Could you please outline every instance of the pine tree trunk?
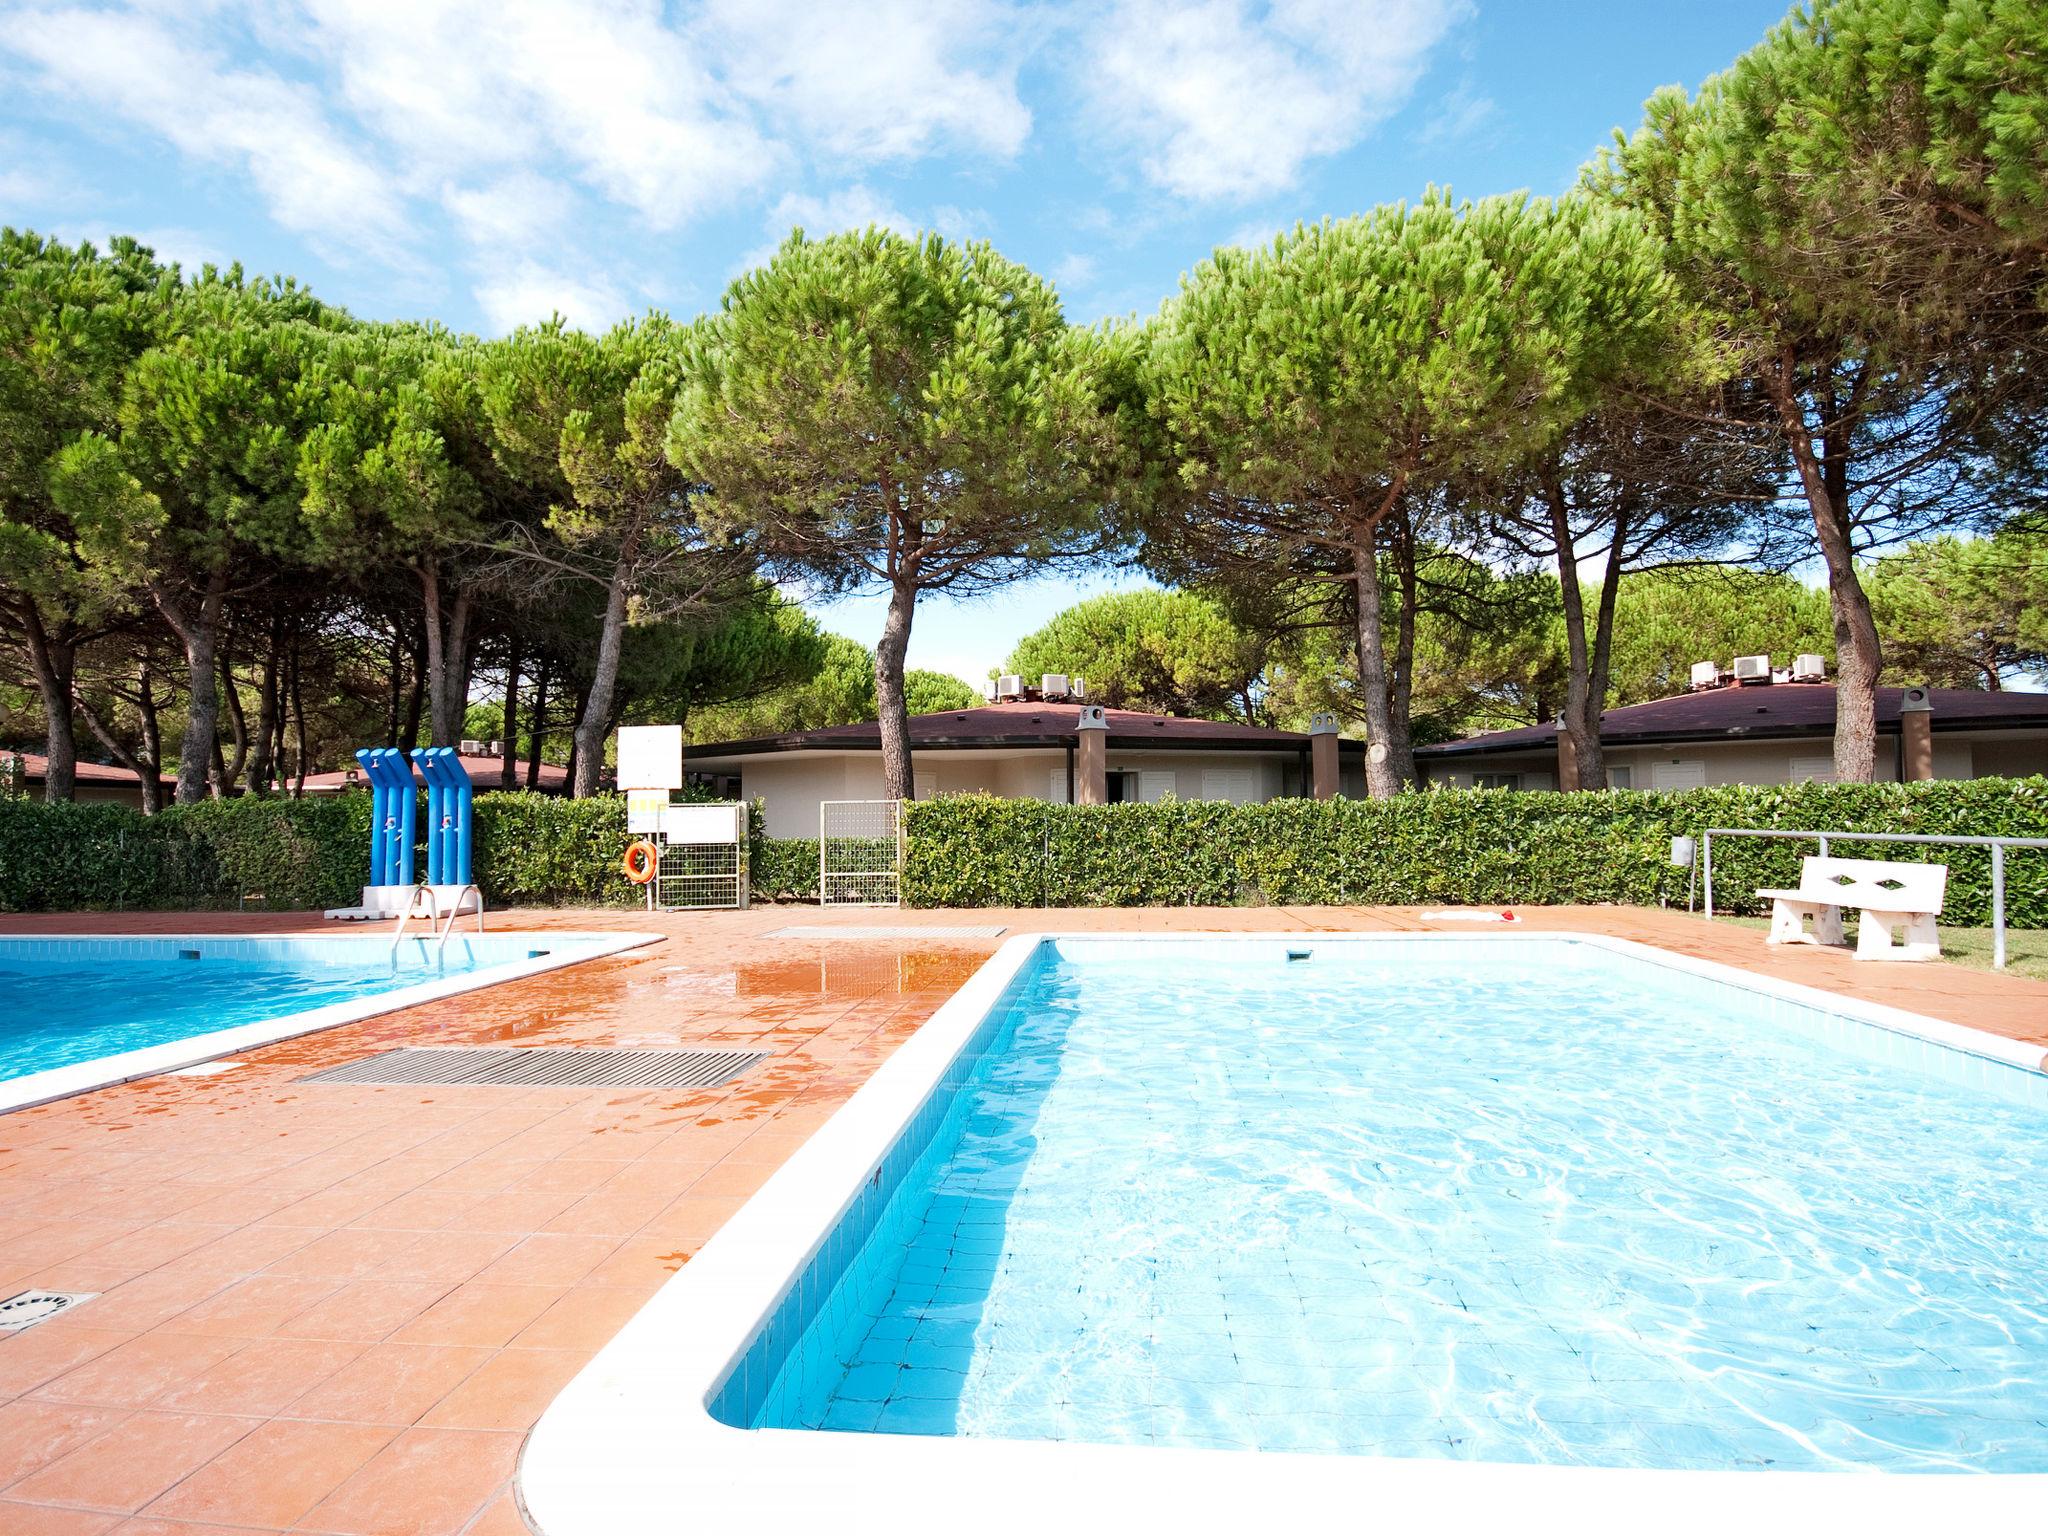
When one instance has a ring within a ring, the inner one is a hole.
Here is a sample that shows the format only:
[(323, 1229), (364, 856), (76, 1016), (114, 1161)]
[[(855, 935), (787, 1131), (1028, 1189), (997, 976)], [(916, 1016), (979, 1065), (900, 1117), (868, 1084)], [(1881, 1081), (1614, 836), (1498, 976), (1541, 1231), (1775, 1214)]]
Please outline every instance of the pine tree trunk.
[(75, 796), (77, 750), (73, 711), (75, 671), (75, 648), (69, 639), (50, 636), (33, 601), (24, 600), (23, 606), (28, 649), (46, 719), (46, 761), (44, 795), (47, 802), (71, 801)]
[(266, 795), (270, 789), (276, 759), (275, 750), (279, 735), (279, 671), (283, 614), (273, 614), (270, 627), (269, 643), (261, 674), (256, 729), (254, 733), (254, 747), (248, 766), (248, 790), (253, 795)]
[(214, 572), (197, 608), (189, 610), (161, 581), (151, 581), (148, 589), (157, 608), (180, 641), (184, 651), (188, 681), (187, 713), (179, 766), (176, 796), (179, 804), (195, 804), (207, 797), (218, 735), (219, 696), (216, 675), (216, 646), (219, 620), (226, 589), (225, 571)]
[(1353, 579), (1357, 610), (1357, 635), (1362, 703), (1368, 734), (1366, 773), (1368, 794), (1374, 798), (1389, 798), (1404, 791), (1414, 778), (1413, 750), (1406, 722), (1396, 720), (1384, 643), (1381, 593), (1377, 568), (1377, 519), (1363, 524), (1355, 535)]
[(143, 810), (146, 815), (152, 815), (162, 808), (162, 751), (161, 728), (154, 694), (152, 673), (148, 663), (144, 662), (138, 672), (138, 712), (143, 748), (142, 761), (147, 772), (142, 775)]
[(294, 635), (291, 646), (289, 668), (289, 691), (295, 738), (295, 771), (292, 798), (303, 798), (305, 781), (311, 765), (303, 695), (301, 637)]
[(518, 771), (518, 708), (522, 658), (517, 631), (508, 640), (509, 648), (506, 691), (501, 721), (501, 763), (499, 783), (501, 789), (509, 791), (516, 787)]
[(625, 621), (632, 554), (630, 545), (620, 555), (609, 584), (591, 683), (575, 731), (576, 770), (571, 787), (572, 798), (588, 798), (596, 793), (604, 761), (604, 742), (618, 675)]
[(450, 601), (443, 592), (437, 562), (430, 560), (421, 569), (429, 683), (431, 746), (457, 746), (466, 716), (468, 673), (470, 656), (467, 629), (470, 610), (469, 595), (458, 591)]
[(1845, 491), (1846, 454), (1832, 454), (1830, 465), (1823, 465), (1815, 450), (1804, 407), (1794, 387), (1794, 360), (1786, 354), (1765, 375), (1810, 510), (1827, 573), (1833, 635), (1837, 649), (1836, 714), (1834, 738), (1834, 763), (1837, 782), (1871, 782), (1876, 772), (1876, 686), (1882, 670), (1882, 645), (1869, 600), (1855, 569), (1851, 519)]
[(245, 715), (227, 655), (223, 653), (220, 658), (220, 678), (234, 745), (234, 756), (223, 765), (218, 796), (225, 797), (232, 793), (233, 787), (241, 777), (250, 753), (249, 733)]
[(916, 798), (904, 681), (905, 663), (916, 601), (916, 585), (900, 579), (893, 584), (875, 659), (875, 676), (879, 730), (886, 797), (907, 801)]
[(544, 660), (536, 679), (533, 703), (529, 715), (529, 748), (525, 771), (525, 789), (535, 792), (539, 786), (539, 771), (541, 763), (549, 676), (548, 664)]
[(1565, 493), (1561, 482), (1552, 474), (1545, 477), (1544, 492), (1549, 511), (1551, 535), (1557, 561), (1568, 654), (1566, 697), (1561, 713), (1577, 774), (1577, 788), (1602, 789), (1606, 780), (1604, 757), (1599, 737), (1600, 701), (1604, 699), (1604, 688), (1596, 693), (1593, 681), (1593, 661)]

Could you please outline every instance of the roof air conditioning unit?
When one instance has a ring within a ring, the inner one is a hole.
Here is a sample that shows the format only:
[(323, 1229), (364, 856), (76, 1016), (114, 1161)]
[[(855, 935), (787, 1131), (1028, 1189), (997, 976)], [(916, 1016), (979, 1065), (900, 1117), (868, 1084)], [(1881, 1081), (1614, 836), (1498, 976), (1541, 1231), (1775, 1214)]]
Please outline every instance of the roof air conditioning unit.
[(1086, 695), (1085, 680), (1082, 676), (1075, 675), (1070, 680), (1070, 686), (1071, 696), (1076, 699), (1084, 699)]
[(466, 756), (476, 756), (484, 754), (484, 743), (474, 739), (462, 739), (459, 745), (459, 754)]
[(1795, 657), (1791, 672), (1793, 682), (1819, 682), (1825, 679), (1825, 661), (1823, 655), (1812, 653), (1802, 653)]
[(998, 679), (996, 695), (999, 700), (1020, 698), (1024, 691), (1023, 678), (1018, 675), (1003, 675)]
[(1767, 684), (1771, 681), (1771, 670), (1769, 656), (1765, 655), (1739, 656), (1734, 660), (1734, 676), (1739, 685), (1760, 683)]
[(1720, 670), (1716, 662), (1708, 660), (1694, 663), (1690, 671), (1691, 687), (1695, 689), (1706, 689), (1715, 687), (1720, 679)]
[(1066, 696), (1070, 690), (1067, 676), (1063, 674), (1042, 674), (1041, 679), (1041, 696), (1048, 701)]
[(997, 697), (997, 681), (993, 678), (985, 679), (981, 686), (981, 693), (985, 700), (994, 701)]

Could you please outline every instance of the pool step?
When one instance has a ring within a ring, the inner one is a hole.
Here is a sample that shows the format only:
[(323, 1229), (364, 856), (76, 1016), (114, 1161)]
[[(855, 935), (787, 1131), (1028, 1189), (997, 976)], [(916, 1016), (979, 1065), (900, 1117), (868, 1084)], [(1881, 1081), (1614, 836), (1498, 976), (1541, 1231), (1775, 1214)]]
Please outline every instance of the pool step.
[(300, 1082), (333, 1084), (700, 1088), (723, 1087), (768, 1057), (768, 1052), (681, 1048), (666, 1049), (425, 1047), (394, 1049), (300, 1078)]

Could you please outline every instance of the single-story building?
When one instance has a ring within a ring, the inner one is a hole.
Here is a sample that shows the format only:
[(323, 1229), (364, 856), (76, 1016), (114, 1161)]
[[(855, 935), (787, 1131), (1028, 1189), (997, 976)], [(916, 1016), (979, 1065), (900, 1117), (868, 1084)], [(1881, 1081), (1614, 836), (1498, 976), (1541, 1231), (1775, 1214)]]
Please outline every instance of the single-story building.
[[(1156, 801), (1167, 797), (1244, 803), (1311, 794), (1315, 786), (1312, 746), (1327, 735), (1326, 762), (1334, 772), (1337, 792), (1363, 795), (1363, 743), (1339, 740), (1331, 721), (1312, 734), (1061, 702), (1017, 700), (911, 717), (909, 724), (916, 797), (974, 792), (1060, 803)], [(768, 837), (816, 837), (823, 801), (884, 799), (879, 726), (865, 723), (689, 747), (685, 763), (691, 775), (732, 797), (761, 800)]]
[[(139, 808), (143, 805), (142, 785), (136, 774), (124, 767), (81, 760), (75, 764), (74, 799), (81, 802), (116, 802)], [(45, 755), (27, 752), (0, 752), (0, 780), (18, 773), (24, 792), (35, 798), (43, 797), (46, 780), (48, 759)], [(160, 776), (163, 803), (168, 804), (175, 797), (176, 777)], [(18, 771), (12, 764), (18, 760)]]
[[(1610, 787), (1663, 791), (1722, 784), (1775, 784), (1834, 779), (1835, 684), (1824, 681), (1761, 680), (1750, 683), (1721, 682), (1678, 696), (1606, 711), (1599, 723)], [(1877, 700), (1877, 779), (1888, 781), (1917, 778), (1960, 779), (2048, 774), (2048, 692), (1881, 688)], [(1561, 730), (1553, 723), (1491, 733), (1417, 749), (1417, 768), (1426, 784), (1460, 788), (1493, 787), (1546, 790), (1558, 787)]]

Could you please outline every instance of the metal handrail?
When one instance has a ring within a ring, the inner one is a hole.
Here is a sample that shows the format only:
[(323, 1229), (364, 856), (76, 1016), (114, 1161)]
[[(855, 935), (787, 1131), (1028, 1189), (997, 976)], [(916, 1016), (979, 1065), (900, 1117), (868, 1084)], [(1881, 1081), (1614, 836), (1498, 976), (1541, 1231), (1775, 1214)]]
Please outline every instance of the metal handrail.
[(445, 945), (459, 919), (465, 897), (474, 892), (476, 899), (474, 910), (479, 934), (484, 933), (483, 906), (480, 889), (474, 882), (458, 887), (443, 927), (436, 888), (430, 885), (415, 886), (406, 910), (399, 918), (389, 953), (395, 960), (408, 920), (418, 912), (419, 898), (424, 894), (428, 899), (430, 931), (434, 938), (437, 957), (445, 951)]
[(1832, 841), (1931, 844), (1935, 845), (1989, 847), (1991, 851), (1992, 910), (1994, 939), (1994, 969), (2006, 968), (2006, 930), (2004, 914), (2004, 852), (2009, 848), (2048, 850), (2048, 839), (2032, 838), (1957, 836), (1903, 833), (1824, 832), (1809, 830), (1712, 828), (1701, 833), (1702, 893), (1706, 919), (1714, 918), (1712, 858), (1712, 839), (1717, 836), (1818, 841), (1819, 855), (1826, 858)]
[(430, 932), (437, 930), (439, 926), (439, 912), (438, 899), (432, 886), (418, 885), (413, 888), (407, 907), (400, 917), (394, 932), (390, 955), (395, 960), (402, 941), (407, 923), (418, 911), (420, 896), (425, 895), (428, 899)]

